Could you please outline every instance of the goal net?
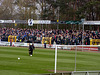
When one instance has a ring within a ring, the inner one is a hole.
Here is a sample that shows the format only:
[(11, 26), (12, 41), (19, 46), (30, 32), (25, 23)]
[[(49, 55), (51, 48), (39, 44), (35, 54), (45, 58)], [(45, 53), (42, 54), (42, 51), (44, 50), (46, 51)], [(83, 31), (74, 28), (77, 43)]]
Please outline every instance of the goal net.
[[(59, 73), (61, 69), (62, 72), (62, 70), (65, 71), (79, 71), (86, 70), (84, 71), (89, 70), (89, 71), (93, 69), (89, 69), (92, 68), (91, 65), (91, 64), (96, 63), (94, 62), (90, 62), (94, 60), (95, 56), (94, 57), (93, 56), (92, 55), (96, 55), (96, 52), (99, 52), (100, 48), (100, 46), (98, 45), (56, 45), (55, 50), (55, 64), (54, 73), (56, 73), (58, 69)], [(78, 67), (82, 67), (80, 68), (78, 70)], [(96, 69), (95, 67), (95, 70), (98, 70), (98, 68)], [(95, 66), (92, 65), (94, 68)], [(98, 57), (100, 55), (99, 53)], [(88, 64), (86, 63), (89, 62)], [(92, 56), (92, 57), (89, 57), (91, 56)], [(92, 58), (93, 57), (93, 58), (92, 60)]]

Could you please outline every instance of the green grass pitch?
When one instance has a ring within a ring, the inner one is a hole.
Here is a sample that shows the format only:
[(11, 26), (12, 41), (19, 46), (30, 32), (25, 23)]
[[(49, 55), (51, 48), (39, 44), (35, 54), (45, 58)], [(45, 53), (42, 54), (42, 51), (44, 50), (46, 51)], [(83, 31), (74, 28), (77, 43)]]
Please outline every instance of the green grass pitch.
[[(53, 48), (52, 50), (48, 49), (42, 49), (36, 48), (35, 52), (34, 50), (34, 54), (31, 58), (28, 53), (28, 48), (24, 48), (12, 47), (0, 47), (0, 75), (27, 75), (38, 74), (53, 73), (54, 67), (55, 50)], [(78, 51), (77, 54), (77, 56), (76, 60), (77, 58), (76, 70), (79, 71), (96, 71), (100, 70), (100, 53), (88, 52), (82, 52)], [(64, 71), (74, 71), (75, 59), (75, 53), (74, 51), (58, 50), (58, 56), (57, 67), (57, 71), (61, 72)], [(18, 60), (18, 57), (20, 57), (20, 60)]]

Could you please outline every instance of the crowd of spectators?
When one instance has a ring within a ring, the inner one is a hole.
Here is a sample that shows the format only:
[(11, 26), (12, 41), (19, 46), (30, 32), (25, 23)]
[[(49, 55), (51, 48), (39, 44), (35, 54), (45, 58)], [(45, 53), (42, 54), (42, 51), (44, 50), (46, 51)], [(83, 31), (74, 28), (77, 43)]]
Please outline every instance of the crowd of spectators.
[(85, 30), (83, 34), (82, 30), (69, 30), (61, 29), (57, 30), (57, 29), (48, 30), (44, 29), (45, 30), (31, 29), (23, 29), (17, 28), (19, 29), (9, 28), (0, 28), (0, 33), (1, 41), (8, 41), (8, 36), (10, 35), (17, 36), (17, 42), (23, 42), (34, 41), (36, 43), (41, 43), (42, 41), (42, 37), (52, 37), (51, 43), (54, 44), (54, 43), (58, 44), (73, 45), (81, 45), (82, 43), (82, 35), (85, 35), (83, 36), (84, 40), (84, 44), (86, 45), (90, 45), (90, 40), (93, 39), (100, 39), (100, 32), (96, 31)]

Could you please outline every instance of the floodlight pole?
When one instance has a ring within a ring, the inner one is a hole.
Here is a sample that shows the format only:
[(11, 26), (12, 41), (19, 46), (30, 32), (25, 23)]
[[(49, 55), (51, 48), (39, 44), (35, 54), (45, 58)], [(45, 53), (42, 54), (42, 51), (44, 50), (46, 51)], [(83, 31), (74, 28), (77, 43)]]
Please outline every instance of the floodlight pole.
[(81, 19), (82, 23), (83, 28), (82, 26), (83, 29), (82, 32), (82, 51), (83, 51), (84, 39), (84, 23), (85, 19)]
[(56, 73), (56, 69), (57, 63), (57, 46), (56, 44), (55, 53), (55, 68), (54, 73)]
[(83, 40), (82, 45), (84, 45), (84, 23), (83, 26)]
[(84, 23), (82, 23), (83, 25), (83, 29), (82, 40), (82, 51), (83, 51), (84, 39)]
[[(40, 18), (38, 13), (37, 16), (37, 20), (41, 19)], [(37, 30), (38, 28), (38, 23), (37, 25)]]
[[(57, 14), (58, 18), (57, 16), (58, 20), (59, 23), (59, 11), (60, 7), (58, 7), (57, 11), (58, 9), (58, 16)], [(57, 24), (57, 29), (59, 29), (59, 24)]]

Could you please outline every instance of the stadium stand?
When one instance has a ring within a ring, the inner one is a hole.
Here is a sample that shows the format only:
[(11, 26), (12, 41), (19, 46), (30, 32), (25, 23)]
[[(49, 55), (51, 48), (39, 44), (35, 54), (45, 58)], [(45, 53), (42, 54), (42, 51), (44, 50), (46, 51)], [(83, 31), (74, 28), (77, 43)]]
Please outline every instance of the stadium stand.
[[(17, 36), (17, 37), (16, 41), (19, 42), (23, 42), (27, 43), (31, 41), (34, 41), (34, 43), (42, 43), (42, 38), (45, 37), (52, 37), (51, 42), (52, 45), (55, 41), (57, 45), (58, 44), (73, 45), (81, 45), (82, 43), (82, 30), (68, 30), (62, 29), (64, 30), (60, 29), (59, 30), (55, 29), (49, 30), (44, 29), (46, 30), (31, 29), (23, 29), (17, 28), (19, 29), (9, 28), (0, 28), (0, 33), (1, 41), (8, 41), (8, 36), (10, 35)], [(84, 45), (90, 45), (90, 40), (93, 39), (100, 39), (100, 32), (96, 31), (94, 31), (86, 30), (84, 33)]]

